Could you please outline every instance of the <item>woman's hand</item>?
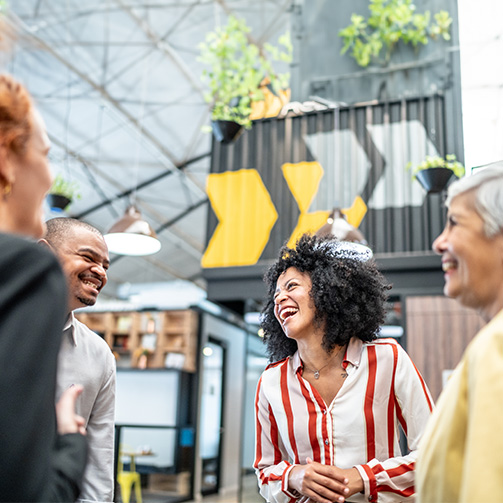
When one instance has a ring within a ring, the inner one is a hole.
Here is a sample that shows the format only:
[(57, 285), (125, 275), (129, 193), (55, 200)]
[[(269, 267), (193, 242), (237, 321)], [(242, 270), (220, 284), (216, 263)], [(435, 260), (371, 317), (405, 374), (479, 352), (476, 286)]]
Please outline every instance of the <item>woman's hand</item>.
[(364, 484), (359, 472), (355, 467), (350, 469), (338, 469), (339, 473), (344, 475), (348, 481), (347, 486), (349, 491), (346, 495), (346, 499), (354, 494), (364, 491)]
[(83, 418), (75, 413), (75, 405), (78, 397), (82, 392), (84, 388), (80, 385), (75, 385), (64, 391), (56, 405), (56, 410), (58, 433), (62, 435), (72, 433), (79, 433), (86, 436), (85, 423)]
[[(354, 470), (358, 473), (357, 469), (343, 470), (336, 467), (337, 466), (324, 465), (307, 458), (307, 465), (295, 465), (289, 474), (289, 489), (294, 490), (303, 495), (307, 496), (316, 502), (323, 503), (344, 502), (346, 497), (359, 491), (350, 492), (348, 485), (350, 481), (346, 473)], [(351, 472), (352, 480), (355, 475)]]

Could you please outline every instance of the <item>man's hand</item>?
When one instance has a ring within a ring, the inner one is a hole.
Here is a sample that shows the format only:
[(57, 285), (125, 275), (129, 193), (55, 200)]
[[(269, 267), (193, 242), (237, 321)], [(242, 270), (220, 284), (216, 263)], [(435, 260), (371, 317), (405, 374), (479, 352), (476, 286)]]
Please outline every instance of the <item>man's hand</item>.
[[(350, 481), (346, 473), (354, 470), (358, 473), (356, 469), (342, 470), (334, 466), (324, 465), (307, 458), (307, 465), (297, 465), (289, 472), (289, 488), (296, 491), (301, 494), (307, 496), (316, 502), (323, 503), (344, 502), (346, 497), (350, 496), (350, 490), (348, 486)], [(359, 491), (354, 491), (353, 494)]]
[(75, 413), (75, 405), (78, 397), (82, 392), (84, 388), (80, 385), (75, 385), (64, 391), (56, 405), (56, 410), (58, 433), (62, 435), (72, 433), (79, 433), (86, 436), (85, 423), (83, 418)]

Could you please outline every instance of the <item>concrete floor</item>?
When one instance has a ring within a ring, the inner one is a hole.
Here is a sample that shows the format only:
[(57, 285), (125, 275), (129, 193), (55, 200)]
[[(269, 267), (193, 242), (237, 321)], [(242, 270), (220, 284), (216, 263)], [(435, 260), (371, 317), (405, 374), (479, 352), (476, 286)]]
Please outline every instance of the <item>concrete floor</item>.
[(205, 497), (199, 502), (189, 502), (192, 503), (264, 503), (263, 497), (259, 496), (256, 476), (254, 474), (243, 477), (243, 490), (241, 499), (240, 500), (238, 494), (228, 495), (213, 495)]
[[(248, 475), (243, 478), (243, 490), (241, 500), (237, 493), (231, 494), (217, 494), (204, 497), (200, 500), (187, 502), (185, 503), (264, 503), (264, 501), (259, 494), (255, 475), (254, 474)], [(168, 492), (155, 492), (143, 489), (142, 492), (142, 503), (171, 503), (176, 501), (176, 499), (170, 496)], [(132, 493), (130, 503), (135, 502), (134, 494)]]

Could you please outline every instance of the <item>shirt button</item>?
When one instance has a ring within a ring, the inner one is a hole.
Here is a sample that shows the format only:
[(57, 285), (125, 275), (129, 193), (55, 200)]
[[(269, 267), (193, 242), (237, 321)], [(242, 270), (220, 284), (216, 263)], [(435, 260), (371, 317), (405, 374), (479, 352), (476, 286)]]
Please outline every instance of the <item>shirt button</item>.
[(328, 445), (329, 443), (328, 439), (325, 440), (325, 445)]
[(327, 410), (325, 410), (322, 412), (326, 415), (327, 414)]

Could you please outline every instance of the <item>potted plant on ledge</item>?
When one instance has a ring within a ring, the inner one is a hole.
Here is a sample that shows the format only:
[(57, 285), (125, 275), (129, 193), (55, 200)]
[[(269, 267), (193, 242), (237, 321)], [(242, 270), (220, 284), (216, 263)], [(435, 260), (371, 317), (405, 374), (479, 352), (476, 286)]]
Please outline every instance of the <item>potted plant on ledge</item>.
[(229, 16), (227, 25), (207, 34), (205, 42), (199, 45), (201, 61), (211, 68), (203, 70), (203, 79), (207, 81), (210, 90), (205, 97), (206, 101), (212, 104), (212, 129), (217, 140), (227, 144), (238, 137), (244, 128), (251, 128), (251, 116), (253, 104), (264, 99), (264, 82), (278, 96), (286, 96), (281, 91), (288, 88), (290, 73), (276, 73), (273, 69), (271, 61), (281, 61), (289, 64), (292, 59), (292, 46), (288, 32), (279, 38), (277, 47), (267, 44), (261, 49), (249, 40), (250, 29), (245, 22), (233, 16)]
[(78, 182), (73, 181), (68, 183), (61, 174), (57, 174), (47, 196), (48, 203), (52, 210), (63, 211), (69, 206), (74, 199), (80, 198)]
[(448, 154), (444, 158), (437, 156), (426, 156), (425, 160), (420, 164), (412, 169), (412, 163), (408, 163), (407, 169), (411, 169), (412, 177), (418, 180), (419, 182), (428, 193), (438, 193), (445, 189), (453, 176), (459, 178), (463, 176), (465, 172), (464, 166), (457, 160), (455, 154)]

